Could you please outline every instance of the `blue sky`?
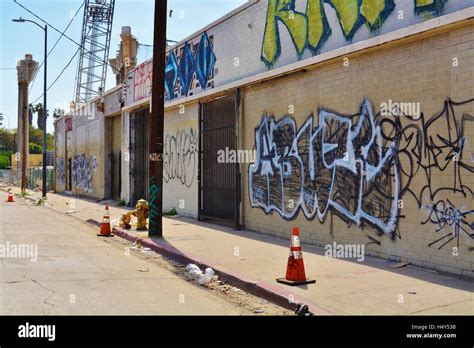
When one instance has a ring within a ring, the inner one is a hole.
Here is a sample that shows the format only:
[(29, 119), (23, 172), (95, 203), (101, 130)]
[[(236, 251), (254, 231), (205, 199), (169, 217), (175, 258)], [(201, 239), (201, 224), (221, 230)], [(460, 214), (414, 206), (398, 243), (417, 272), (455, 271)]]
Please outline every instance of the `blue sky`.
[[(11, 0), (0, 0), (0, 112), (10, 119), (4, 121), (4, 125), (10, 128), (17, 128), (17, 109), (18, 97), (16, 71), (16, 60), (23, 58), (25, 53), (31, 53), (35, 61), (42, 62), (44, 55), (44, 32), (31, 23), (15, 23), (10, 20), (19, 17), (39, 21)], [(194, 32), (246, 2), (246, 0), (168, 0), (168, 9), (173, 9), (173, 17), (168, 19), (167, 39), (179, 41)], [(116, 0), (110, 53), (110, 57), (114, 57), (120, 41), (121, 26), (131, 26), (133, 35), (143, 44), (153, 44), (153, 0)], [(62, 31), (68, 24), (72, 16), (81, 5), (82, 0), (16, 0), (23, 5)], [(48, 92), (48, 108), (51, 114), (54, 109), (68, 104), (73, 98), (74, 84), (77, 66), (77, 57), (54, 86)], [(75, 52), (78, 47), (64, 36), (48, 58), (48, 86), (56, 78)], [(82, 9), (66, 33), (66, 34), (77, 42), (81, 40)], [(41, 96), (43, 89), (43, 70), (41, 69), (29, 94), (29, 103)], [(152, 57), (152, 48), (141, 47), (137, 57), (140, 62)], [(51, 28), (48, 32), (48, 51), (60, 35)], [(115, 84), (114, 75), (108, 68), (106, 89), (112, 88)], [(52, 116), (48, 120), (48, 132), (53, 132)], [(36, 127), (36, 118), (32, 121)]]

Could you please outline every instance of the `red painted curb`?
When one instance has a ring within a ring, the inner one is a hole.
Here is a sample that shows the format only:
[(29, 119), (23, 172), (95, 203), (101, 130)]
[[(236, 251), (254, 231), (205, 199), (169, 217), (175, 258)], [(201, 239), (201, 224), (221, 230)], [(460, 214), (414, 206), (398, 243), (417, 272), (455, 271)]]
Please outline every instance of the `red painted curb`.
[(193, 263), (202, 268), (210, 267), (214, 269), (220, 280), (224, 280), (229, 284), (268, 301), (290, 310), (296, 310), (297, 304), (302, 303), (308, 305), (310, 312), (316, 315), (329, 315), (327, 311), (317, 306), (309, 300), (303, 297), (297, 295), (288, 290), (263, 282), (259, 282), (244, 275), (231, 271), (220, 265), (214, 264), (205, 260), (201, 259), (190, 254), (186, 254), (175, 248), (164, 240), (160, 239), (140, 238), (128, 231), (114, 226), (113, 231), (114, 234), (131, 242), (136, 242), (139, 238), (142, 246), (147, 247), (156, 252), (174, 261), (184, 264)]

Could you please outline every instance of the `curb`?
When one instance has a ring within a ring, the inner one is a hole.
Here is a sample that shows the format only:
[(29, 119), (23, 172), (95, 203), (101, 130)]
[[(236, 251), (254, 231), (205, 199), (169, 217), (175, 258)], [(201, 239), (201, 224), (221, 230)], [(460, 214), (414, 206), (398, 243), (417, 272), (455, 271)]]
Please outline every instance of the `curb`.
[[(212, 267), (221, 280), (224, 280), (229, 284), (245, 291), (289, 310), (296, 311), (298, 304), (302, 303), (308, 306), (310, 312), (315, 315), (329, 315), (330, 313), (316, 305), (307, 299), (292, 293), (291, 291), (283, 289), (265, 282), (257, 281), (242, 274), (231, 271), (222, 266), (207, 261), (190, 254), (186, 254), (175, 248), (162, 239), (141, 238), (121, 228), (114, 227), (112, 232), (116, 235), (131, 242), (140, 241), (142, 246), (147, 247), (165, 257), (179, 263), (184, 264), (193, 263), (202, 268)], [(97, 224), (97, 222), (88, 220), (89, 223)]]
[[(16, 196), (18, 197), (16, 198), (27, 200), (33, 203), (34, 202), (37, 200), (33, 198), (26, 195), (27, 196), (21, 197)], [(0, 187), (0, 191), (2, 191), (8, 193), (8, 189), (2, 187), (1, 189)], [(11, 185), (10, 187), (12, 187)]]
[[(135, 242), (139, 239), (142, 246), (147, 247), (159, 254), (178, 263), (184, 264), (193, 263), (202, 268), (212, 267), (221, 280), (227, 282), (227, 284), (234, 286), (263, 299), (289, 310), (295, 311), (300, 303), (304, 304), (308, 306), (310, 312), (315, 315), (329, 315), (329, 312), (313, 303), (308, 299), (295, 294), (290, 291), (265, 282), (255, 280), (243, 274), (232, 271), (220, 265), (208, 261), (193, 255), (184, 253), (166, 242), (164, 239), (156, 239), (138, 237), (128, 231), (115, 226), (111, 231), (116, 235), (131, 242)], [(96, 226), (100, 226), (100, 222), (93, 219), (89, 219), (85, 221), (76, 217), (79, 221)], [(28, 200), (35, 201), (31, 197), (24, 196)], [(0, 188), (0, 191), (8, 192), (6, 189)]]

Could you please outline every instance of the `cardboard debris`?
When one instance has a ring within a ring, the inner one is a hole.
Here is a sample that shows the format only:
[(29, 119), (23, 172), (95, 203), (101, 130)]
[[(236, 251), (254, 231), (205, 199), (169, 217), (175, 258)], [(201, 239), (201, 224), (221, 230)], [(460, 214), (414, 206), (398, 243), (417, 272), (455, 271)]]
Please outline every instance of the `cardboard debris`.
[(401, 268), (406, 266), (410, 263), (406, 262), (400, 262), (398, 263), (389, 265), (388, 267), (391, 268)]

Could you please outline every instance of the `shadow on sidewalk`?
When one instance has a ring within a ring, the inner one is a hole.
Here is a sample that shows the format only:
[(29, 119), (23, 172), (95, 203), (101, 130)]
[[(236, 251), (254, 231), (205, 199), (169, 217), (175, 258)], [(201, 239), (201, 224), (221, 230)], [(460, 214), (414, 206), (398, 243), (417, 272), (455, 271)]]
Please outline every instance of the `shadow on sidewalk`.
[[(365, 260), (361, 263), (351, 259), (337, 259), (338, 262), (355, 264), (393, 273), (402, 276), (410, 277), (431, 283), (451, 288), (467, 291), (474, 291), (474, 282), (470, 278), (423, 268), (418, 266), (410, 265), (400, 268), (389, 268), (390, 265), (394, 265), (396, 262), (372, 256), (365, 256)], [(179, 216), (172, 217), (163, 217), (169, 219), (172, 225), (191, 225), (224, 233), (234, 236), (264, 243), (268, 243), (289, 249), (290, 241), (290, 232), (288, 235), (288, 239), (264, 234), (246, 229), (242, 230), (236, 230), (230, 227), (216, 224), (209, 221), (199, 221), (192, 218)], [(97, 201), (97, 200), (84, 197), (74, 196), (62, 193), (55, 193), (55, 195), (65, 198), (78, 200), (97, 205), (103, 206), (107, 204), (112, 207), (127, 210), (133, 210), (133, 207), (121, 206), (116, 206), (117, 201), (111, 200)], [(181, 237), (166, 236), (166, 239), (162, 239), (150, 238), (154, 243), (158, 243), (162, 246), (167, 246), (165, 252), (183, 254), (182, 264), (190, 261), (179, 249), (173, 245), (173, 239), (177, 242), (183, 240)], [(317, 255), (323, 257), (325, 252), (324, 247), (305, 243), (303, 246), (303, 253)]]
[[(468, 277), (427, 269), (412, 264), (399, 268), (389, 268), (389, 266), (397, 264), (398, 262), (367, 255), (362, 263), (352, 259), (336, 259), (340, 262), (347, 262), (370, 267), (404, 276), (410, 277), (431, 283), (461, 290), (474, 292), (474, 282)], [(269, 243), (289, 249), (290, 243), (290, 232), (288, 240), (276, 236), (272, 236), (246, 229), (240, 230), (236, 230), (230, 227), (220, 225), (207, 221), (198, 221), (191, 218), (175, 216), (170, 219), (188, 224), (197, 226), (225, 233), (232, 235), (265, 243)], [(321, 246), (310, 244), (303, 244), (303, 255), (309, 253), (320, 256), (325, 257), (325, 249)], [(167, 239), (172, 241), (172, 237)]]

